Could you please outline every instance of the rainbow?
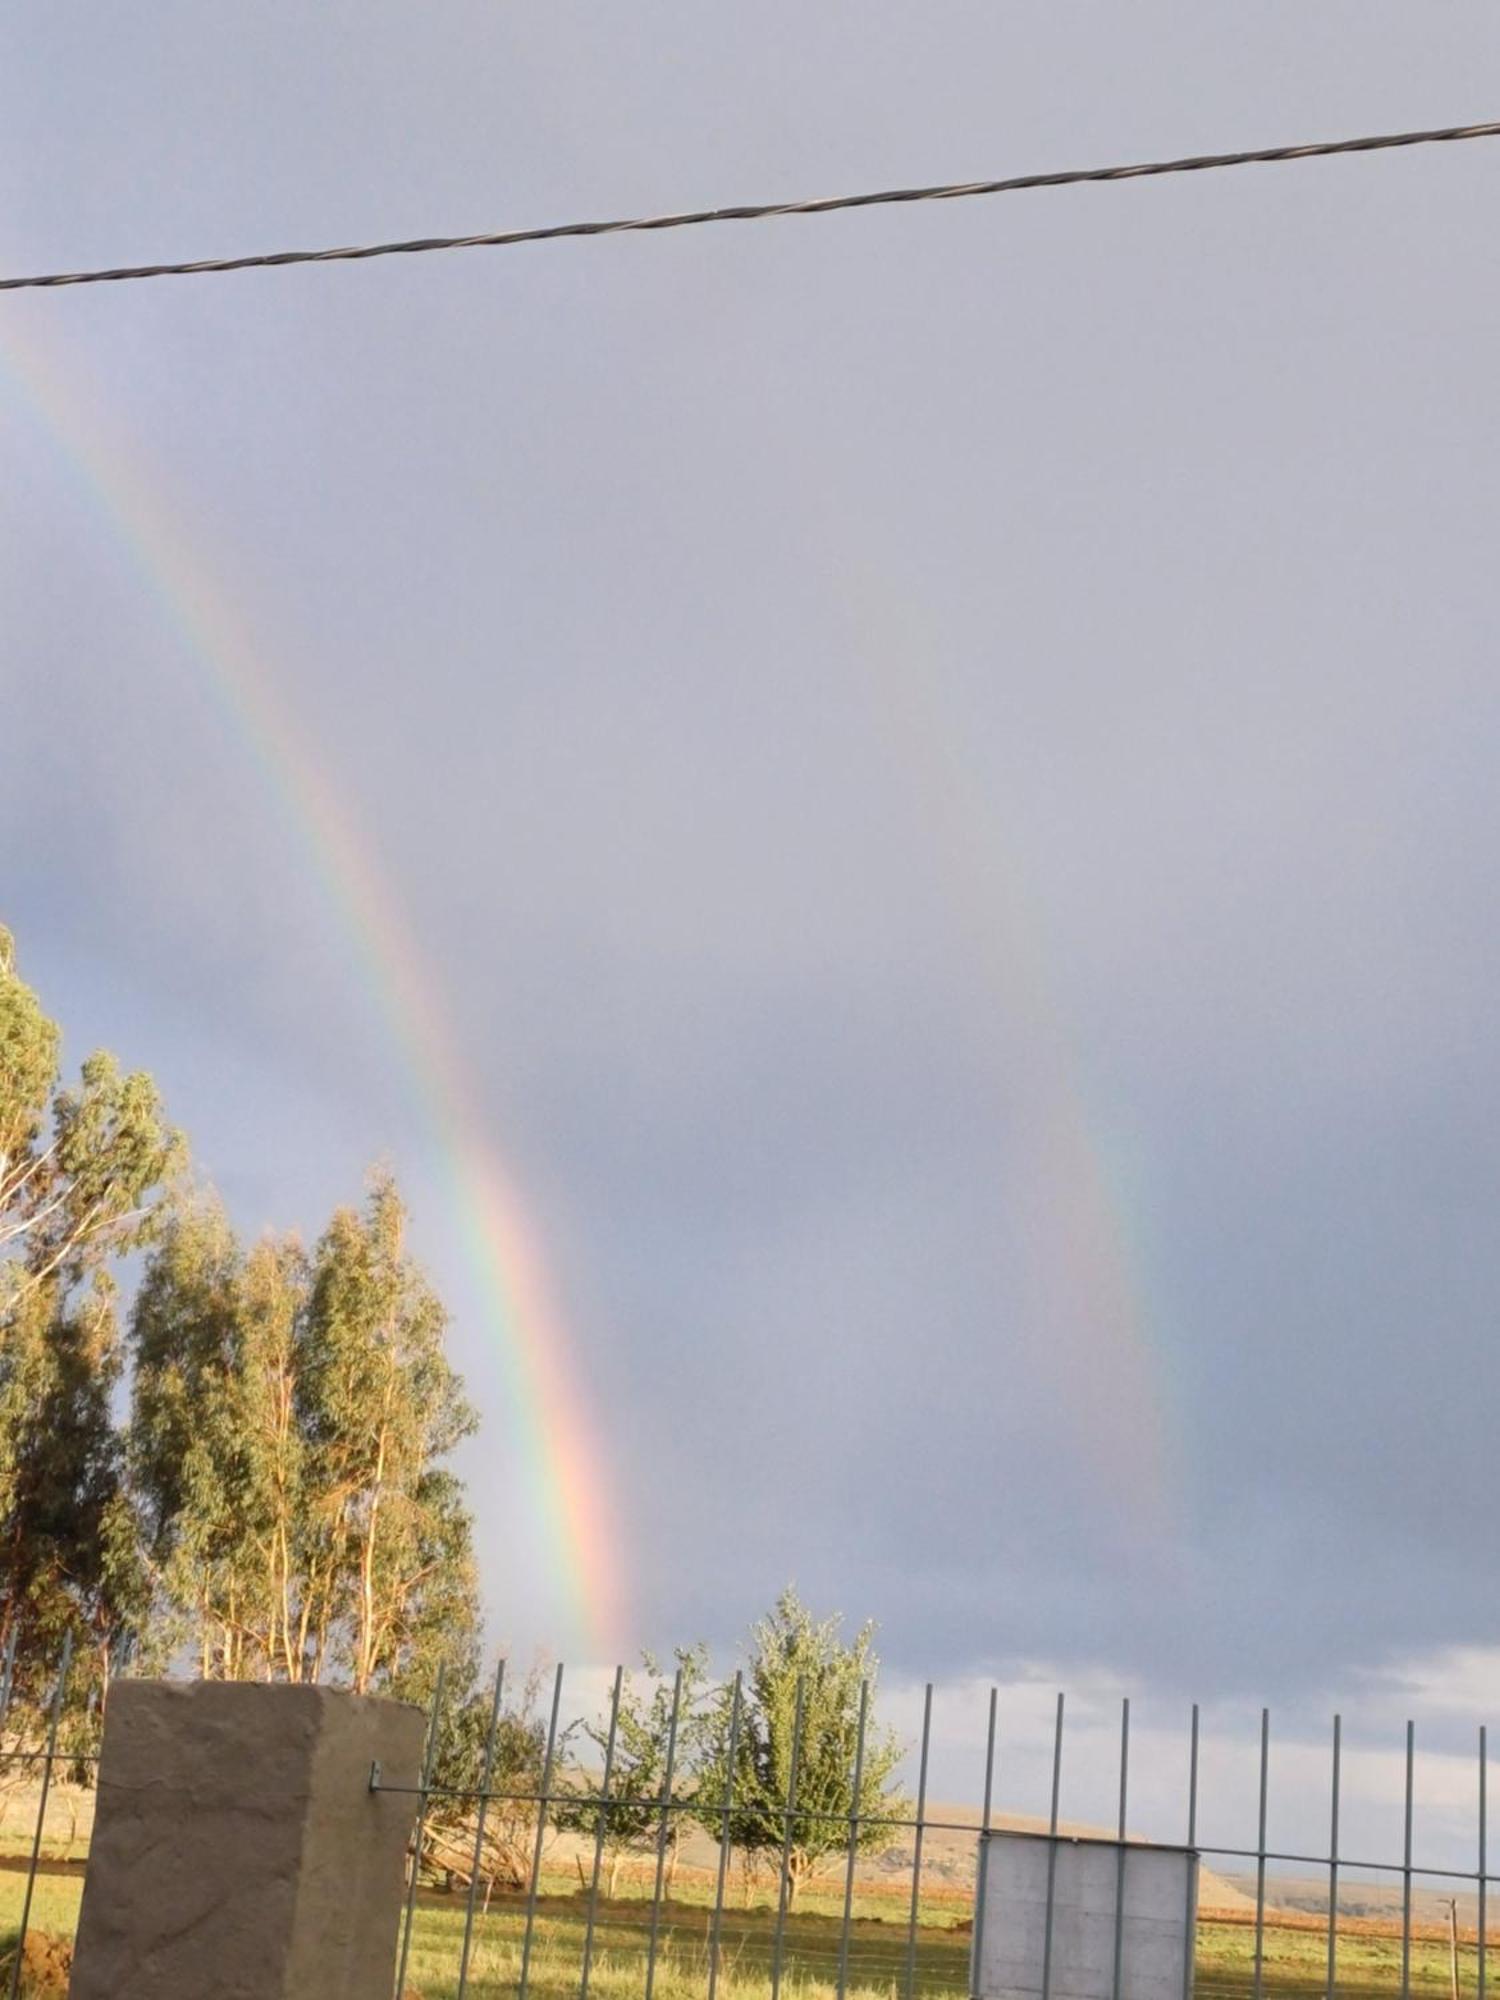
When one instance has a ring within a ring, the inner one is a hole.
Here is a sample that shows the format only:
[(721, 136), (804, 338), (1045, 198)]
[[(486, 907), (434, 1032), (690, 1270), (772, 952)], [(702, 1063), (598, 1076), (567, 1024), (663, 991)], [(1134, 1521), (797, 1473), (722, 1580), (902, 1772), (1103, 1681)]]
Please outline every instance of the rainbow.
[(110, 532), (128, 548), (141, 575), (206, 679), (230, 730), (254, 762), (264, 786), (311, 866), (325, 901), (361, 969), (419, 1115), (435, 1142), (447, 1193), (500, 1362), (515, 1446), (544, 1538), (544, 1568), (554, 1581), (555, 1613), (571, 1642), (613, 1659), (621, 1627), (621, 1567), (594, 1438), (539, 1245), (513, 1179), (483, 1127), (441, 998), (357, 823), (335, 790), (330, 773), (273, 689), (248, 628), (133, 451), (112, 437), (101, 412), (89, 407), (74, 370), (63, 374), (54, 355), (10, 326), (0, 347), (15, 382), (83, 485)]
[(1182, 1419), (1145, 1274), (1144, 1231), (1131, 1212), (1129, 1181), (1109, 1144), (1110, 1120), (1093, 1099), (1084, 1062), (1051, 975), (1045, 930), (992, 792), (975, 767), (963, 721), (954, 713), (939, 648), (920, 618), (920, 592), (905, 589), (894, 575), (830, 547), (827, 564), (849, 624), (851, 651), (873, 683), (871, 710), (887, 737), (892, 764), (916, 790), (916, 802), (939, 850), (936, 887), (950, 903), (1003, 1029), (996, 1075), (1004, 1090), (1013, 1181), (1001, 1205), (1019, 1312), (1003, 1339), (1030, 1341), (1037, 1380), (1046, 1385), (1054, 1434), (1069, 1440), (1070, 1457), (1108, 1506), (1098, 1513), (1101, 1535), (1151, 1556), (1169, 1543), (1182, 1506)]

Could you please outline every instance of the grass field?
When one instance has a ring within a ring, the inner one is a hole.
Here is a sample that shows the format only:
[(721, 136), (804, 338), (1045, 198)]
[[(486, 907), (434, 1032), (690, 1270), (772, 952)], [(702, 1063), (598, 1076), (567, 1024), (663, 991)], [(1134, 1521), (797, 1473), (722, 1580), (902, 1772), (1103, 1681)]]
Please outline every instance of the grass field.
[[(894, 1884), (859, 1891), (850, 1941), (849, 1989), (860, 2000), (899, 2000), (905, 1989), (908, 1941), (906, 1900)], [(578, 1992), (588, 1903), (575, 1878), (559, 1873), (545, 1880), (536, 1919), (529, 1981), (537, 2000), (569, 2000)], [(813, 1886), (786, 1925), (782, 1982), (790, 2000), (821, 2000), (835, 1991), (841, 1926), (838, 1885)], [(660, 2000), (700, 2000), (707, 1988), (711, 1891), (706, 1883), (690, 1883), (661, 1910), (656, 1993)], [(643, 1992), (650, 1909), (646, 1896), (637, 1892), (599, 1903), (589, 1987), (602, 2000), (632, 2000)], [(721, 1920), (719, 1992), (725, 2000), (762, 2000), (769, 1991), (776, 1913), (762, 1886), (759, 1897), (738, 1893)], [(967, 1896), (946, 1888), (923, 1898), (917, 1935), (915, 1991), (926, 1996), (967, 1994), (969, 1953)], [(1326, 1991), (1326, 1939), (1320, 1919), (1277, 1912), (1264, 1931), (1263, 1985), (1269, 2000), (1314, 2000)], [(426, 1892), (418, 1899), (407, 1985), (424, 2000), (454, 2000), (465, 1915), (465, 1898)], [(1390, 2000), (1400, 1992), (1400, 1929), (1364, 1918), (1340, 1927), (1338, 1992), (1354, 2000)], [(468, 1991), (478, 2000), (497, 2000), (517, 1988), (525, 1923), (524, 1898), (497, 1898), (477, 1922)], [(1209, 1916), (1200, 1921), (1196, 1989), (1207, 2000), (1247, 2000), (1253, 1989), (1254, 1926), (1242, 1916)], [(52, 1860), (37, 1878), (32, 1925), (55, 1934), (73, 1934), (81, 1891), (81, 1862)], [(1411, 1987), (1418, 2000), (1446, 2000), (1451, 1981), (1446, 1938), (1426, 1927), (1412, 1941)], [(0, 1857), (0, 1933), (13, 1927), (19, 1915), (25, 1875), (19, 1854)], [(1460, 1952), (1460, 1991), (1468, 1997), (1477, 1992), (1473, 1941)]]

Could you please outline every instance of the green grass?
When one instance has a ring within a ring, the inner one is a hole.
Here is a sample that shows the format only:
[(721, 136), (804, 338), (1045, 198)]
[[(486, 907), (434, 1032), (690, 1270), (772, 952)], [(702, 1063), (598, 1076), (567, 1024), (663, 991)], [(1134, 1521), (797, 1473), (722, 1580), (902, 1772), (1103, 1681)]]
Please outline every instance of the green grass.
[[(602, 2000), (632, 2000), (643, 1992), (649, 1905), (621, 1899), (601, 1907), (589, 1984)], [(569, 2000), (578, 1990), (586, 1907), (583, 1897), (545, 1898), (539, 1906), (530, 1982), (539, 2000)], [(1317, 1924), (1272, 1922), (1265, 1929), (1262, 1986), (1268, 2000), (1320, 2000), (1326, 1989), (1326, 1937)], [(888, 1897), (886, 1918), (861, 1913), (850, 1930), (850, 1993), (890, 2000), (904, 1993), (907, 1946), (906, 1917)], [(821, 2000), (835, 1991), (841, 1926), (839, 1917), (810, 1907), (791, 1916), (786, 1928), (782, 1983), (794, 2000)], [(775, 1927), (773, 1909), (729, 1909), (723, 1914), (720, 1992), (728, 2000), (763, 2000), (768, 1991)], [(695, 1904), (675, 1903), (662, 1911), (658, 2000), (701, 2000), (707, 1985), (709, 1912)], [(440, 1897), (423, 1902), (414, 1931), (408, 1981), (427, 2000), (453, 2000), (463, 1927), (462, 1897), (448, 1910)], [(1252, 1924), (1208, 1920), (1200, 1925), (1195, 1986), (1201, 2000), (1250, 2000), (1254, 1987), (1254, 1933)], [(1395, 2000), (1401, 1989), (1401, 1938), (1361, 1925), (1339, 1935), (1338, 1992), (1349, 2000)], [(519, 1972), (523, 1912), (497, 1902), (477, 1925), (469, 1991), (484, 2000), (514, 1992)], [(929, 1997), (967, 1994), (970, 1938), (951, 1908), (918, 1926), (915, 1991)], [(1414, 1937), (1411, 1956), (1411, 1990), (1417, 2000), (1448, 2000), (1450, 1967), (1445, 1939)], [(1476, 1989), (1473, 1945), (1460, 1953), (1460, 1991), (1471, 2000)]]
[[(1266, 1926), (1262, 1978), (1266, 1994), (1288, 2000), (1320, 2000), (1327, 1990), (1327, 1939), (1323, 1921), (1281, 1919)], [(1337, 1955), (1337, 1991), (1351, 2000), (1389, 2000), (1401, 1992), (1401, 1939), (1398, 1927), (1351, 1921), (1340, 1925)], [(1251, 1922), (1200, 1922), (1195, 1987), (1202, 2000), (1253, 1993), (1254, 1931)], [(1446, 1937), (1425, 1934), (1412, 1937), (1410, 1979), (1412, 1994), (1429, 2000), (1447, 2000), (1451, 1990), (1449, 1949)], [(1477, 1953), (1472, 1941), (1459, 1947), (1460, 1994), (1471, 2000), (1477, 1991)], [(1500, 1971), (1500, 1947), (1491, 1934), (1487, 1983)]]
[[(651, 1913), (645, 1900), (620, 1899), (601, 1907), (594, 1937), (589, 1986), (604, 2000), (621, 2000), (642, 1993)], [(579, 1990), (587, 1901), (580, 1895), (569, 1898), (545, 1897), (538, 1904), (529, 1984), (539, 2000), (565, 2000)], [(674, 1900), (661, 1909), (656, 1990), (661, 2000), (682, 2000), (706, 1992), (710, 1955), (711, 1912), (706, 1905)], [(414, 1927), (408, 1982), (428, 2000), (449, 2000), (454, 1992), (464, 1924), (463, 1898), (424, 1901)], [(721, 1921), (719, 1992), (730, 2000), (769, 1992), (775, 1933), (774, 1911), (728, 1908)], [(469, 1991), (486, 1999), (516, 1990), (525, 1924), (523, 1903), (497, 1903), (477, 1922)], [(835, 1988), (841, 1924), (830, 1915), (798, 1911), (786, 1923), (783, 1963), (784, 1982), (790, 1993)], [(904, 1982), (908, 1929), (893, 1913), (890, 1922), (863, 1916), (852, 1925), (849, 1957), (850, 1989), (887, 1996)], [(968, 1938), (950, 1926), (923, 1925), (918, 1931), (917, 1989), (932, 1994), (967, 1991)]]
[[(898, 2000), (905, 1987), (908, 1906), (897, 1888), (877, 1885), (858, 1894), (848, 1953), (851, 2000)], [(537, 2000), (574, 2000), (579, 1988), (588, 1899), (558, 1874), (548, 1878), (537, 1911), (529, 1980)], [(789, 2000), (826, 2000), (835, 1992), (841, 1928), (841, 1892), (812, 1887), (786, 1924), (782, 1983)], [(656, 2000), (701, 2000), (707, 1989), (711, 1916), (708, 1885), (689, 1884), (661, 1909)], [(649, 1901), (640, 1893), (600, 1901), (589, 1984), (597, 2000), (637, 2000), (643, 1991), (650, 1913)], [(969, 1941), (962, 1895), (950, 1889), (924, 1898), (917, 1937), (916, 1991), (928, 2000), (968, 1994)], [(766, 2000), (776, 1931), (774, 1906), (737, 1896), (721, 1918), (719, 1993), (723, 2000)], [(407, 1983), (426, 2000), (454, 2000), (465, 1919), (465, 1896), (423, 1892), (417, 1905)], [(1262, 1982), (1267, 2000), (1320, 2000), (1326, 1989), (1326, 1937), (1316, 1919), (1278, 1919), (1266, 1924)], [(469, 1986), (473, 2000), (499, 2000), (517, 1989), (525, 1922), (525, 1898), (498, 1896), (476, 1922)], [(1343, 2000), (1395, 2000), (1401, 1989), (1400, 1933), (1364, 1921), (1340, 1931), (1338, 1991)], [(1200, 2000), (1248, 2000), (1253, 1991), (1254, 1930), (1251, 1923), (1209, 1919), (1200, 1924), (1196, 1985)], [(69, 1937), (75, 1929), (82, 1884), (80, 1864), (52, 1861), (37, 1877), (30, 1921), (39, 1929)], [(1416, 2000), (1448, 2000), (1449, 1966), (1446, 1940), (1428, 1934), (1412, 1939), (1411, 1988)], [(0, 1934), (16, 1926), (26, 1878), (19, 1854), (0, 1860)], [(1474, 1947), (1468, 1943), (1460, 1954), (1460, 1990), (1467, 2000), (1476, 1994)]]
[[(30, 1916), (30, 1928), (71, 1938), (75, 1931), (81, 1891), (81, 1872), (50, 1872), (44, 1864), (35, 1881)], [(8, 1858), (0, 1870), (0, 1938), (13, 1933), (19, 1925), (25, 1889), (25, 1867)]]

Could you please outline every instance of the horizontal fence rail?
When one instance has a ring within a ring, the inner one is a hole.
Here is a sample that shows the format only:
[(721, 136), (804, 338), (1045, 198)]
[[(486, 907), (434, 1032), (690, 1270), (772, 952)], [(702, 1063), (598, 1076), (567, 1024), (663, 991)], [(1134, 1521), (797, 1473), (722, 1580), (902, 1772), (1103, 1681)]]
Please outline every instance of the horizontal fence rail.
[[(800, 1678), (775, 1716), (743, 1676), (712, 1690), (714, 1722), (682, 1673), (645, 1681), (657, 1702), (644, 1712), (624, 1668), (614, 1669), (598, 1714), (566, 1722), (564, 1667), (522, 1695), (502, 1662), (485, 1694), (459, 1703), (439, 1676), (417, 1783), (395, 1784), (376, 1766), (369, 1788), (410, 1799), (413, 1828), (394, 1972), (395, 1990), (431, 2000), (507, 1995), (519, 2000), (688, 2000), (844, 2000), (851, 1994), (894, 2000), (973, 1993), (983, 1958), (989, 1842), (1021, 1833), (1004, 1695), (990, 1688), (960, 1809), (931, 1804), (937, 1696), (927, 1684), (898, 1785), (870, 1786), (881, 1729), (873, 1685), (861, 1681), (831, 1710), (825, 1686)], [(1417, 1734), (1409, 1721), (1399, 1746), (1399, 1853), (1348, 1849), (1348, 1740), (1336, 1715), (1327, 1747), (1325, 1843), (1272, 1844), (1273, 1731), (1264, 1709), (1253, 1739), (1252, 1837), (1237, 1843), (1204, 1839), (1205, 1728), (1198, 1705), (1188, 1711), (1179, 1752), (1132, 1733), (1131, 1702), (1121, 1702), (1111, 1811), (1097, 1829), (1074, 1830), (1063, 1816), (1069, 1713), (1061, 1693), (1044, 1744), (1028, 1731), (1024, 1749), (1047, 1781), (1046, 1812), (1025, 1822), (1025, 1838), (1048, 1841), (1039, 2000), (1072, 2000), (1055, 1989), (1058, 1856), (1072, 1846), (1105, 1848), (1113, 1857), (1113, 1962), (1098, 2000), (1130, 2000), (1125, 1922), (1130, 1855), (1157, 1845), (1242, 1869), (1243, 1907), (1204, 1906), (1180, 1999), (1287, 2000), (1488, 2000), (1489, 1964), (1488, 1734), (1479, 1727), (1473, 1755), (1472, 1859), (1417, 1855)], [(19, 1800), (25, 1824), (0, 1836), (0, 1996), (22, 2000), (26, 1939), (35, 1929), (70, 1938), (85, 1861), (48, 1824), (64, 1788), (75, 1812), (98, 1767), (98, 1748), (62, 1740), (73, 1674), (69, 1648), (18, 1697), (15, 1638), (0, 1656), (0, 1760), (8, 1818)], [(1165, 1755), (1181, 1756), (1180, 1827), (1150, 1841), (1131, 1831), (1134, 1787), (1148, 1778), (1158, 1819)], [(1390, 1913), (1353, 1915), (1345, 1905), (1384, 1880), (1394, 1885)], [(1418, 1884), (1444, 1886), (1443, 1922), (1418, 1909)], [(1302, 1806), (1307, 1802), (1307, 1745), (1300, 1742)], [(1277, 1887), (1278, 1869), (1311, 1877)]]

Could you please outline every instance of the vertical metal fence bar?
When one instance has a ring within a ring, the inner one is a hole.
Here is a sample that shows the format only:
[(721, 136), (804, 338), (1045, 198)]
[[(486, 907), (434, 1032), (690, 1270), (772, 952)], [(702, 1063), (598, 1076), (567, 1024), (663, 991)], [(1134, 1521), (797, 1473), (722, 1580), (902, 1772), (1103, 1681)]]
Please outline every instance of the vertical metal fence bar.
[(3, 1669), (0, 1673), (0, 1728), (2, 1728), (8, 1716), (13, 1684), (14, 1668), (18, 1639), (18, 1627), (13, 1626), (5, 1646), (3, 1660)]
[(1046, 1890), (1042, 1988), (1041, 2000), (1051, 2000), (1052, 1955), (1055, 1906), (1056, 1846), (1059, 1820), (1061, 1771), (1064, 1718), (1064, 1695), (1060, 1690), (1057, 1696), (1053, 1755)]
[(1120, 2000), (1123, 1968), (1125, 1860), (1126, 1855), (1130, 1704), (1128, 1696), (1122, 1700), (1119, 1788), (1118, 1841), (1116, 1860), (1115, 1909), (1113, 1950), (1112, 2000)]
[(1477, 1907), (1477, 1963), (1476, 1984), (1477, 2000), (1486, 2000), (1487, 1902), (1487, 1728), (1481, 1725), (1478, 1735), (1478, 1880)]
[(1331, 1782), (1331, 1804), (1327, 1947), (1326, 2000), (1334, 2000), (1337, 1977), (1337, 1928), (1339, 1861), (1341, 1760), (1341, 1717), (1336, 1714), (1333, 1719)]
[(3, 1745), (3, 1731), (8, 1717), (13, 1686), (15, 1657), (18, 1643), (19, 1627), (13, 1624), (4, 1649), (3, 1669), (0, 1673), (0, 1762), (8, 1762), (10, 1758)]
[(619, 1715), (623, 1684), (623, 1665), (617, 1665), (614, 1679), (601, 1788), (596, 1823), (596, 1830), (579, 1989), (580, 2000), (587, 2000), (597, 1915), (598, 1897), (603, 1855), (607, 1837), (607, 1824), (617, 1740)]
[(560, 1662), (555, 1671), (540, 1795), (537, 1805), (537, 1826), (531, 1865), (518, 1991), (521, 2000), (525, 1999), (528, 1988), (542, 1858), (549, 1815), (564, 1667)]
[(408, 1885), (395, 1989), (398, 2000), (405, 1990), (405, 1986), (426, 1823), (428, 1803), (438, 1746), (446, 1670), (440, 1664), (436, 1678), (421, 1776), (418, 1817), (415, 1830), (410, 1879)]
[(1401, 2000), (1410, 2000), (1412, 1890), (1413, 1882), (1412, 1857), (1414, 1785), (1414, 1723), (1409, 1719), (1406, 1728), (1403, 1865), (1402, 1947)]
[(859, 1842), (864, 1756), (868, 1711), (868, 1681), (861, 1681), (849, 1825), (849, 1834), (837, 1980), (837, 2000), (845, 2000), (847, 1984), (853, 1896)]
[(652, 2000), (658, 1948), (660, 1916), (669, 1836), (674, 1832), (672, 1791), (683, 1684), (683, 1672), (680, 1664), (675, 1675), (666, 1749), (648, 1949), (644, 2000)]
[(1267, 1844), (1267, 1823), (1269, 1748), (1269, 1709), (1263, 1709), (1261, 1716), (1256, 1890), (1253, 1992), (1256, 2000), (1262, 2000), (1264, 1964), (1264, 1932)]
[[(1188, 1808), (1186, 1845), (1191, 1854), (1196, 1848), (1197, 1838), (1200, 1716), (1199, 1705), (1194, 1702), (1191, 1711), (1189, 1761)], [(1192, 2000), (1194, 1983), (1195, 1926), (1194, 1922), (1195, 1882), (1196, 1868), (1190, 1863), (1185, 1897), (1184, 1928), (1186, 1943), (1184, 1955), (1183, 2000)]]
[(494, 1750), (499, 1725), (506, 1663), (502, 1657), (497, 1667), (483, 1761), (481, 1783), (457, 1988), (457, 2000), (464, 2000), (468, 1982), (488, 1800), (493, 1772)]
[(715, 1898), (710, 1927), (708, 1982), (708, 2000), (714, 2000), (717, 1991), (724, 1896), (731, 1838), (743, 1686), (742, 1672), (736, 1671), (732, 1693), (725, 1794), (722, 1810)]
[(981, 1829), (976, 1864), (975, 1899), (971, 1956), (970, 1993), (977, 1996), (981, 1974), (989, 1843), (988, 1837), (991, 1827), (996, 1741), (998, 1691), (992, 1686), (989, 1695)]
[(772, 2000), (779, 2000), (792, 1849), (793, 1843), (798, 1780), (804, 1722), (805, 1676), (799, 1675), (796, 1684), (792, 1742), (784, 1833), (778, 1889), (778, 1906), (772, 1953), (771, 1986)]
[(930, 1682), (925, 1688), (919, 1770), (919, 1781), (913, 1863), (913, 1872), (904, 1989), (906, 2000), (912, 2000), (915, 1988), (917, 1938), (920, 1910), (920, 1889), (923, 1854), (933, 1689)]
[(18, 2000), (25, 1948), (55, 1757), (61, 1710), (72, 1658), (72, 1636), (69, 1632), (64, 1638), (58, 1674), (52, 1697), (39, 1800), (19, 1925), (15, 1941), (9, 1992), (11, 2000)]

